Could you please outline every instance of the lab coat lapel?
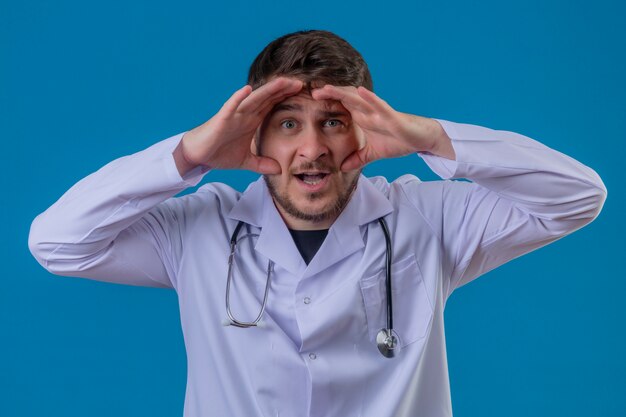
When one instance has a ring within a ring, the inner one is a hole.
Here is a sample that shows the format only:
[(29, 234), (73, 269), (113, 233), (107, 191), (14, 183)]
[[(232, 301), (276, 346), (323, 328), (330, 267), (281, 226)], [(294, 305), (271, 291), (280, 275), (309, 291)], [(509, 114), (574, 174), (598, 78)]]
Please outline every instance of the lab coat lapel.
[(298, 250), (284, 221), (277, 210), (266, 186), (265, 181), (261, 176), (256, 182), (251, 184), (231, 210), (228, 217), (262, 228), (254, 249), (278, 265), (284, 268), (294, 275), (301, 276), (306, 268), (306, 264)]
[(392, 212), (393, 208), (386, 195), (372, 184), (369, 179), (361, 175), (354, 194), (343, 211), (331, 227), (325, 240), (319, 250), (306, 269), (304, 278), (314, 275), (326, 269), (364, 247), (363, 237), (361, 231), (361, 227), (382, 217)]
[(318, 252), (307, 267), (292, 238), (287, 227), (275, 206), (263, 178), (250, 185), (230, 212), (229, 217), (262, 228), (255, 248), (258, 252), (295, 275), (304, 278), (318, 273), (365, 247), (360, 227), (392, 212), (393, 207), (384, 193), (371, 183), (369, 179), (361, 175), (354, 194), (343, 211), (331, 227), (325, 240)]

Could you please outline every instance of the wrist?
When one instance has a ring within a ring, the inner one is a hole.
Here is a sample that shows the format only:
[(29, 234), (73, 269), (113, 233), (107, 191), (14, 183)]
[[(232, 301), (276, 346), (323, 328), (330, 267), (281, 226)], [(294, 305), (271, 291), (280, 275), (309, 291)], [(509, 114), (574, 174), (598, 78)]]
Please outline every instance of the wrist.
[(174, 160), (177, 168), (181, 177), (184, 177), (187, 173), (199, 165), (193, 163), (187, 159), (184, 153), (184, 139), (187, 134), (186, 133), (178, 144), (173, 153)]
[(453, 160), (457, 159), (452, 143), (452, 141), (441, 124), (436, 119), (428, 119), (429, 129), (429, 135), (432, 139), (431, 147), (426, 152), (442, 157)]

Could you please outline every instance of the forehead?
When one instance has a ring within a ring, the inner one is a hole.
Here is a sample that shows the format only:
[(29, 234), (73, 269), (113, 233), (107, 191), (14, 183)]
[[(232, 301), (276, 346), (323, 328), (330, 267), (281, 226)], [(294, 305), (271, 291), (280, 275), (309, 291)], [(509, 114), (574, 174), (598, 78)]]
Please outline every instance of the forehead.
[(349, 114), (341, 102), (334, 100), (315, 100), (307, 93), (300, 93), (298, 94), (287, 98), (273, 107), (271, 114), (288, 111), (292, 112), (313, 113), (344, 113)]

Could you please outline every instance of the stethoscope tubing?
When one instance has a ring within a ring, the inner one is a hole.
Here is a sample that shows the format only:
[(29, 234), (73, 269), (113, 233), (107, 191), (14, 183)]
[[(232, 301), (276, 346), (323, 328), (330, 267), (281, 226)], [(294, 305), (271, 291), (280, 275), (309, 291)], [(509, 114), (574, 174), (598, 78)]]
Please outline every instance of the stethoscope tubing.
[[(379, 350), (385, 357), (391, 358), (396, 356), (398, 344), (398, 339), (393, 327), (392, 285), (391, 280), (392, 252), (392, 247), (390, 235), (388, 227), (383, 217), (379, 217), (378, 221), (382, 228), (385, 239), (385, 274), (386, 278), (385, 281), (387, 308), (387, 328), (381, 329), (377, 337), (377, 345)], [(228, 269), (225, 300), (227, 313), (230, 322), (224, 324), (242, 328), (248, 328), (258, 326), (266, 308), (271, 281), (271, 275), (274, 263), (270, 260), (268, 261), (267, 276), (264, 294), (260, 312), (253, 322), (238, 321), (232, 313), (230, 303), (230, 286), (232, 281), (233, 267), (238, 236), (240, 231), (244, 224), (244, 221), (239, 221), (230, 239), (230, 253), (228, 259)], [(256, 234), (246, 234), (242, 239), (253, 236), (259, 236)]]
[(392, 248), (389, 230), (384, 218), (380, 217), (378, 220), (385, 236), (386, 250), (386, 269), (385, 273), (386, 277), (386, 284), (387, 312), (387, 329), (393, 330), (393, 314), (391, 289), (391, 277), (392, 255)]
[[(271, 260), (268, 262), (267, 275), (263, 301), (261, 309), (255, 320), (251, 322), (246, 322), (237, 320), (232, 313), (230, 305), (230, 286), (232, 279), (232, 272), (234, 260), (238, 234), (244, 223), (241, 220), (237, 225), (231, 237), (230, 244), (230, 252), (228, 260), (228, 270), (226, 290), (226, 308), (230, 323), (228, 324), (242, 328), (247, 328), (257, 326), (263, 315), (266, 307), (271, 279), (271, 274), (273, 267), (273, 263)], [(242, 238), (254, 236), (251, 233)]]

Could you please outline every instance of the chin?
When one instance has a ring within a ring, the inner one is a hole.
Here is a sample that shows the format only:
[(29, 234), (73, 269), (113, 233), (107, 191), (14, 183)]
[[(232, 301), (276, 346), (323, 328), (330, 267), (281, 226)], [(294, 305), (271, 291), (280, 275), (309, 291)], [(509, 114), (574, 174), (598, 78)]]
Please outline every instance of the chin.
[(294, 218), (308, 222), (317, 223), (336, 219), (347, 204), (356, 186), (358, 176), (355, 177), (349, 187), (342, 193), (332, 189), (320, 192), (300, 194), (297, 189), (293, 195), (286, 191), (287, 187), (281, 190), (279, 186), (268, 176), (264, 176), (270, 193), (275, 203), (285, 212)]
[(317, 218), (326, 219), (333, 216), (332, 215), (336, 212), (332, 209), (334, 208), (333, 204), (328, 206), (325, 206), (317, 210), (313, 209), (309, 206), (305, 207), (301, 207), (298, 211), (307, 217), (313, 217)]

